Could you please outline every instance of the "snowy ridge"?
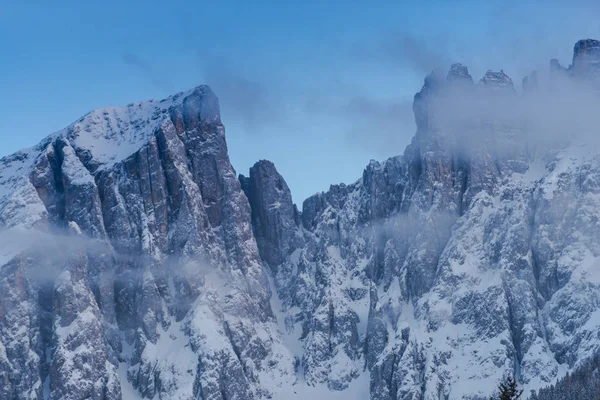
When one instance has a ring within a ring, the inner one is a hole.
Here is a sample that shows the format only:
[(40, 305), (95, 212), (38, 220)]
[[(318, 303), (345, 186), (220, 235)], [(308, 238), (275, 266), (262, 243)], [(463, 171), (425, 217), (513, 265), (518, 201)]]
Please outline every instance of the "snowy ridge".
[(54, 135), (65, 135), (76, 149), (91, 154), (91, 159), (102, 168), (109, 168), (117, 162), (121, 161), (129, 156), (139, 149), (165, 120), (169, 118), (169, 108), (181, 103), (182, 99), (192, 91), (177, 94), (161, 101), (152, 100), (130, 104), (123, 107), (110, 107), (94, 110), (85, 116)]
[(59, 138), (63, 138), (71, 147), (68, 154), (70, 163), (81, 163), (77, 157), (86, 161), (86, 168), (92, 169), (89, 174), (76, 164), (70, 168), (82, 179), (93, 180), (93, 174), (110, 168), (138, 151), (164, 122), (170, 118), (169, 111), (172, 107), (181, 106), (184, 99), (194, 92), (211, 92), (208, 86), (200, 86), (190, 90), (178, 93), (160, 101), (152, 100), (139, 102), (120, 107), (107, 107), (94, 110), (65, 128), (48, 136), (37, 145), (0, 159), (0, 226), (19, 226), (30, 227), (47, 216), (43, 202), (38, 198), (32, 185), (28, 183), (29, 177), (42, 153), (48, 151), (48, 147)]

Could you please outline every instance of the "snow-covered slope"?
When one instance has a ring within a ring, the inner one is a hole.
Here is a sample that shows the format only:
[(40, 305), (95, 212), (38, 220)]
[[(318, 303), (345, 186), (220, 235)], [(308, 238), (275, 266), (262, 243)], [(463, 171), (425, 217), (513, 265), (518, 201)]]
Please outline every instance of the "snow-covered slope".
[[(36, 146), (3, 158), (0, 163), (0, 221), (6, 226), (21, 226), (30, 227), (37, 221), (45, 217), (45, 211), (42, 203), (34, 194), (34, 190), (27, 182), (33, 169), (43, 156), (44, 151), (51, 151), (52, 143), (62, 139), (68, 143), (67, 165), (62, 168), (73, 170), (81, 182), (92, 180), (91, 172), (97, 173), (100, 169), (108, 169), (136, 152), (153, 136), (157, 128), (170, 119), (169, 108), (181, 106), (184, 100), (194, 91), (206, 91), (211, 89), (204, 86), (189, 91), (177, 94), (161, 101), (153, 100), (130, 104), (124, 107), (111, 107), (94, 110), (64, 129), (49, 136)], [(85, 160), (85, 168), (81, 160)]]
[[(588, 132), (553, 132), (551, 140), (539, 141), (536, 108), (530, 107), (539, 87), (534, 74), (524, 84), (527, 93), (518, 96), (508, 75), (490, 71), (475, 85), (466, 67), (455, 63), (446, 76), (430, 75), (413, 102), (418, 131), (403, 155), (370, 164), (356, 183), (336, 185), (305, 200), (301, 213), (292, 202), (289, 188), (272, 163), (260, 160), (246, 177), (236, 175), (229, 161), (217, 97), (205, 85), (166, 99), (96, 110), (33, 147), (0, 159), (0, 399), (247, 399), (332, 398), (385, 400), (398, 399), (485, 399), (503, 377), (514, 374), (527, 389), (545, 386), (598, 351), (600, 324), (600, 152)], [(552, 63), (553, 77), (595, 88), (598, 41), (579, 41), (569, 70)], [(562, 97), (561, 85), (550, 85), (552, 97)], [(577, 127), (591, 128), (577, 115)]]

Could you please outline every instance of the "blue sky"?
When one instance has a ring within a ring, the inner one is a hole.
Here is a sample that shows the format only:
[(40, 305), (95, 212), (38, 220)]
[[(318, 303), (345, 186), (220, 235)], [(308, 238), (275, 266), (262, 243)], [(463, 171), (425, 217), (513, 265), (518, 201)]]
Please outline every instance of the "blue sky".
[(214, 1), (66, 1), (0, 0), (0, 120), (1, 156), (32, 145), (54, 131), (59, 130), (94, 108), (162, 97), (204, 83), (210, 84), (219, 96), (232, 164), (242, 174), (259, 158), (273, 161), (289, 184), (296, 202), (335, 183), (355, 181), (371, 158), (379, 160), (402, 153), (415, 131), (411, 108), (412, 95), (419, 90), (425, 75), (434, 68), (447, 69), (452, 61), (466, 64), (477, 81), (487, 69), (504, 69), (517, 84), (532, 69), (545, 69), (552, 56), (569, 65), (575, 40), (588, 37), (600, 38), (600, 7), (592, 1), (374, 1), (250, 1), (236, 0)]

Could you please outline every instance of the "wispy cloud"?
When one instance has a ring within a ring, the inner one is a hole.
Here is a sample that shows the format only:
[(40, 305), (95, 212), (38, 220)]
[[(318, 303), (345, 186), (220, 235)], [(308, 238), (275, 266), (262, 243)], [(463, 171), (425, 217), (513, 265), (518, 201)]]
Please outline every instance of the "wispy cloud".
[(220, 100), (222, 111), (241, 122), (245, 130), (252, 134), (260, 133), (264, 127), (285, 119), (286, 108), (285, 107), (287, 98), (272, 83), (264, 79), (253, 79), (238, 65), (228, 58), (223, 56), (208, 56), (204, 54), (198, 53), (198, 62), (200, 66), (202, 76), (206, 83), (211, 86), (218, 96)]
[(345, 145), (362, 149), (377, 155), (389, 155), (390, 149), (397, 149), (398, 154), (402, 153), (403, 147), (409, 140), (415, 129), (412, 107), (412, 99), (392, 98), (379, 98), (358, 92), (338, 96), (334, 94), (314, 95), (306, 99), (305, 111), (312, 115), (317, 115), (322, 118), (329, 118), (337, 122), (345, 134)]
[(171, 94), (174, 90), (173, 84), (170, 80), (168, 75), (159, 73), (152, 65), (145, 61), (137, 55), (131, 52), (124, 52), (121, 56), (122, 61), (126, 64), (136, 69), (144, 78), (148, 80), (158, 89), (165, 94)]
[(399, 30), (383, 32), (373, 40), (357, 44), (352, 50), (352, 56), (363, 61), (368, 60), (373, 64), (394, 68), (399, 71), (403, 69), (410, 69), (421, 75), (425, 75), (436, 69), (446, 68), (452, 62), (449, 49), (450, 44), (448, 35), (437, 35), (433, 37), (428, 37), (421, 35), (415, 35), (409, 32)]

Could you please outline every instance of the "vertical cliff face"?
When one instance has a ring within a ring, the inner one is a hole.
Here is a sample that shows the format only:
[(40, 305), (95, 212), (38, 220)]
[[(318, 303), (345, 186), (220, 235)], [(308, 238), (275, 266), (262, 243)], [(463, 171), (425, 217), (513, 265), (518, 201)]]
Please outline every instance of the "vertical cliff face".
[[(563, 140), (540, 146), (530, 132), (531, 122), (523, 112), (540, 89), (535, 73), (524, 82), (525, 95), (517, 95), (512, 80), (503, 72), (488, 71), (476, 84), (463, 64), (453, 64), (447, 75), (431, 74), (413, 100), (417, 132), (402, 156), (369, 163), (356, 183), (336, 185), (303, 201), (301, 213), (293, 203), (288, 185), (270, 161), (258, 161), (246, 176), (237, 176), (230, 163), (216, 95), (205, 85), (165, 99), (94, 111), (31, 148), (0, 159), (0, 397), (10, 399), (242, 399), (326, 397), (340, 393), (349, 399), (484, 399), (503, 377), (514, 374), (528, 389), (549, 384), (598, 350), (600, 283), (597, 267), (600, 231), (599, 160), (594, 147)], [(598, 42), (587, 39), (576, 44), (572, 67), (551, 63), (552, 78), (594, 87)]]
[(240, 183), (252, 209), (252, 225), (254, 229), (254, 233), (262, 260), (271, 267), (275, 267), (283, 263), (295, 249), (302, 246), (304, 241), (299, 231), (300, 215), (296, 206), (292, 201), (291, 193), (285, 181), (275, 168), (274, 164), (265, 160), (256, 163), (250, 170), (249, 177), (239, 176)]
[[(228, 158), (217, 98), (208, 87), (203, 86), (159, 102), (137, 103), (123, 108), (96, 110), (65, 129), (51, 136), (37, 147), (2, 160), (2, 225), (14, 233), (34, 227), (50, 233), (41, 237), (59, 246), (74, 241), (79, 244), (48, 261), (43, 253), (30, 250), (15, 255), (2, 269), (2, 340), (3, 356), (0, 363), (5, 398), (118, 399), (127, 389), (147, 398), (252, 398), (267, 395), (269, 381), (293, 379), (293, 359), (284, 349), (276, 332), (269, 300), (270, 290), (252, 231), (250, 207)], [(24, 332), (31, 336), (28, 341), (20, 337)]]

